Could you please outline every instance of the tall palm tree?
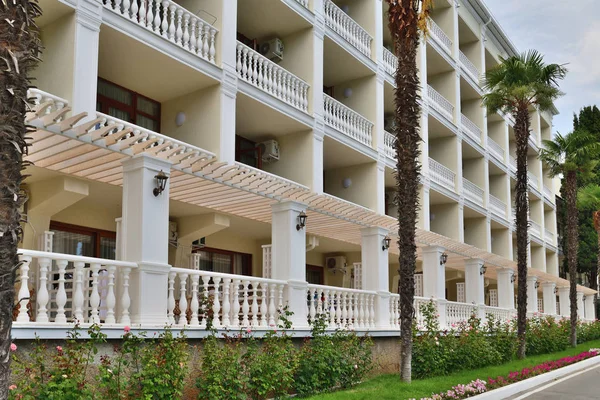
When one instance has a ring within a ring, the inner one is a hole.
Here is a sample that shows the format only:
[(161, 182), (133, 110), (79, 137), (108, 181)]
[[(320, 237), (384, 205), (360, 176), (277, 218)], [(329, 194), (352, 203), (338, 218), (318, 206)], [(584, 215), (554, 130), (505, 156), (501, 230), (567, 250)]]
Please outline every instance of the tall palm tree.
[(25, 114), (28, 108), (27, 93), (30, 81), (29, 75), (38, 62), (38, 56), (41, 46), (35, 19), (42, 12), (35, 0), (11, 0), (0, 3), (0, 398), (4, 399), (8, 398), (12, 313), (15, 300), (14, 296), (15, 274), (19, 264), (17, 248), (22, 232), (20, 224), (21, 217), (19, 209), (27, 198), (20, 188), (23, 177), (21, 172), (24, 167), (23, 156), (27, 150), (26, 135), (29, 129), (25, 124)]
[(598, 162), (593, 159), (600, 151), (600, 143), (596, 142), (593, 136), (583, 131), (575, 131), (565, 136), (557, 133), (554, 140), (543, 140), (544, 147), (540, 151), (539, 158), (548, 165), (550, 178), (560, 175), (565, 175), (565, 185), (567, 217), (567, 262), (569, 270), (570, 288), (569, 298), (571, 310), (570, 314), (571, 324), (570, 335), (571, 343), (574, 348), (577, 344), (576, 330), (577, 318), (577, 295), (576, 290), (577, 282), (576, 277), (577, 269), (578, 235), (577, 181), (578, 176), (583, 177), (592, 174)]
[(392, 133), (395, 137), (396, 167), (396, 191), (394, 200), (398, 207), (398, 216), (399, 274), (400, 278), (399, 291), (400, 298), (401, 364), (400, 371), (401, 379), (405, 382), (411, 382), (412, 348), (412, 328), (414, 312), (413, 304), (414, 298), (414, 275), (417, 257), (415, 240), (417, 215), (419, 205), (418, 198), (420, 143), (419, 125), (420, 117), (419, 92), (420, 86), (416, 58), (421, 32), (427, 32), (427, 22), (433, 0), (387, 0), (389, 4), (388, 16), (389, 20), (389, 27), (398, 61), (395, 77), (395, 126)]
[[(600, 186), (596, 184), (590, 184), (580, 189), (577, 194), (578, 209), (590, 209), (594, 210), (592, 214), (593, 221), (593, 225), (597, 233), (598, 237), (597, 263), (595, 276), (598, 277), (600, 273)], [(597, 293), (594, 298), (597, 302)]]
[(501, 63), (486, 72), (484, 82), (484, 87), (487, 93), (483, 98), (483, 102), (490, 113), (502, 112), (507, 114), (511, 114), (516, 118), (514, 127), (516, 142), (517, 177), (515, 198), (516, 214), (517, 254), (518, 274), (518, 295), (517, 299), (518, 321), (518, 337), (519, 343), (518, 358), (525, 358), (525, 344), (527, 289), (528, 211), (529, 207), (528, 194), (527, 160), (528, 144), (530, 133), (530, 108), (537, 106), (542, 112), (552, 107), (554, 101), (562, 94), (558, 87), (558, 81), (564, 78), (567, 72), (564, 66), (556, 64), (545, 64), (542, 55), (536, 51), (532, 50), (524, 54), (507, 58), (501, 58)]

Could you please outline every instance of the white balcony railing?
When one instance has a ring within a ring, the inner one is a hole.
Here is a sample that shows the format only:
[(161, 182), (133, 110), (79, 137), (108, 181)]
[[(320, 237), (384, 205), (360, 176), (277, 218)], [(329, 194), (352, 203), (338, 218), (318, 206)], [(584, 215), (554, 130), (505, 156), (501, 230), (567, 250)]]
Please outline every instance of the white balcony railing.
[(500, 307), (485, 306), (485, 315), (489, 314), (493, 316), (495, 320), (504, 321), (502, 322), (508, 321), (512, 319), (516, 316), (516, 314), (514, 310), (499, 308)]
[(446, 323), (450, 326), (462, 322), (467, 321), (476, 310), (475, 305), (471, 304), (455, 302), (448, 301), (446, 304)]
[(45, 110), (46, 114), (62, 109), (69, 105), (67, 100), (43, 91), (35, 88), (33, 88), (28, 90), (28, 97), (31, 102), (36, 106), (50, 101), (50, 106)]
[(328, 317), (329, 325), (330, 329), (350, 327), (359, 328), (375, 328), (375, 300), (377, 293), (372, 291), (359, 290), (328, 286), (308, 284), (308, 318), (313, 321), (316, 315), (325, 313)]
[(330, 0), (324, 0), (325, 22), (327, 26), (328, 26), (362, 53), (369, 57), (371, 56), (371, 45), (373, 38), (355, 21), (335, 4)]
[(309, 84), (296, 76), (240, 42), (237, 42), (237, 71), (239, 78), (304, 112), (308, 112), (308, 96)]
[(544, 232), (545, 240), (553, 243), (554, 241), (555, 236), (554, 233), (547, 229), (545, 229)]
[(543, 188), (543, 192), (544, 196), (548, 198), (551, 201), (555, 200), (553, 198), (553, 197), (551, 189), (544, 185)]
[(505, 152), (503, 148), (495, 141), (490, 137), (488, 137), (488, 145), (491, 152), (493, 154), (498, 158), (501, 160), (504, 160)]
[(541, 237), (541, 226), (537, 223), (534, 221), (531, 220), (529, 221), (530, 225), (530, 232), (534, 235), (539, 238)]
[(372, 133), (373, 123), (368, 120), (359, 114), (328, 95), (324, 94), (324, 120), (326, 124), (334, 128), (348, 136), (368, 146), (371, 146), (372, 140)]
[(437, 24), (433, 19), (429, 19), (429, 32), (434, 39), (436, 39), (450, 54), (452, 51), (452, 41), (445, 33)]
[(484, 190), (472, 182), (463, 177), (463, 188), (465, 196), (477, 204), (483, 207)]
[(196, 16), (194, 12), (187, 10), (172, 0), (153, 0), (143, 1), (117, 0), (103, 0), (104, 6), (114, 12), (184, 49), (210, 62), (215, 64), (216, 48), (215, 44), (216, 40), (217, 29), (205, 21)]
[(490, 194), (489, 198), (490, 206), (490, 210), (494, 213), (504, 218), (506, 218), (507, 214), (507, 204), (498, 198)]
[(515, 173), (517, 168), (517, 163), (515, 158), (511, 155), (509, 155), (509, 163), (511, 168)]
[(455, 190), (455, 180), (456, 174), (450, 169), (433, 159), (429, 157), (429, 166), (431, 178), (433, 181), (453, 191)]
[(396, 157), (395, 144), (396, 137), (395, 139), (394, 135), (386, 131), (384, 131), (384, 151), (387, 156), (393, 159), (397, 158)]
[(482, 142), (481, 141), (482, 131), (476, 124), (463, 114), (461, 114), (461, 124), (465, 132), (474, 140), (478, 143)]
[(296, 2), (297, 2), (306, 8), (309, 8), (309, 1), (307, 0), (296, 0)]
[(96, 323), (129, 325), (131, 322), (129, 312), (131, 301), (129, 290), (129, 282), (131, 270), (138, 267), (136, 263), (39, 251), (19, 249), (21, 264), (18, 275), (18, 310), (17, 323), (35, 322), (45, 324), (50, 323), (63, 324), (76, 322), (83, 323)]
[(451, 102), (433, 88), (432, 86), (428, 85), (428, 97), (434, 107), (441, 113), (451, 120), (453, 120), (454, 111), (454, 107)]
[(530, 185), (536, 189), (540, 188), (539, 187), (539, 181), (537, 177), (531, 172), (530, 171), (527, 173)]
[(479, 83), (480, 76), (480, 72), (479, 70), (469, 59), (461, 50), (459, 53), (459, 60), (462, 65), (471, 75), (475, 80), (475, 81)]
[(397, 58), (392, 52), (385, 48), (383, 48), (383, 65), (385, 69), (386, 72), (393, 76), (395, 75), (398, 63), (398, 59)]

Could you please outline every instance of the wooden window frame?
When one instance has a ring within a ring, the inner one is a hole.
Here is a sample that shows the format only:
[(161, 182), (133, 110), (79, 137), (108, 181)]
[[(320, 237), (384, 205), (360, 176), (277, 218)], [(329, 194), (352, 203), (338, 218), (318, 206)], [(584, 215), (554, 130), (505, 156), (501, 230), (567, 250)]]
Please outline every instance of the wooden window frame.
[(193, 253), (204, 252), (228, 255), (232, 256), (232, 261), (231, 268), (229, 274), (233, 274), (235, 267), (234, 262), (235, 264), (235, 259), (233, 256), (237, 255), (241, 255), (243, 257), (247, 257), (247, 266), (242, 265), (241, 271), (242, 275), (247, 276), (252, 276), (252, 254), (220, 249), (216, 248), (208, 247), (204, 247), (194, 250), (193, 249)]
[(322, 285), (326, 284), (325, 283), (324, 276), (324, 267), (315, 265), (306, 264), (306, 272), (310, 271), (313, 272), (318, 272), (320, 275), (320, 280)]
[[(124, 87), (106, 79), (98, 77), (98, 81), (102, 81), (111, 85), (113, 85), (121, 89), (130, 93), (132, 97), (132, 104), (128, 105), (111, 98), (100, 95), (97, 91), (97, 101), (102, 104), (100, 112), (109, 115), (109, 108), (111, 107), (130, 113), (130, 123), (136, 124), (138, 114), (154, 121), (157, 123), (157, 127), (156, 132), (160, 132), (161, 126), (161, 103), (155, 100)], [(153, 116), (137, 109), (138, 98), (143, 98), (158, 105), (158, 116)]]
[(101, 245), (101, 239), (103, 238), (116, 239), (116, 232), (71, 224), (55, 221), (50, 221), (50, 230), (55, 230), (78, 234), (89, 235), (93, 237), (94, 244), (93, 249), (94, 249), (94, 253), (93, 257), (99, 257), (100, 253)]

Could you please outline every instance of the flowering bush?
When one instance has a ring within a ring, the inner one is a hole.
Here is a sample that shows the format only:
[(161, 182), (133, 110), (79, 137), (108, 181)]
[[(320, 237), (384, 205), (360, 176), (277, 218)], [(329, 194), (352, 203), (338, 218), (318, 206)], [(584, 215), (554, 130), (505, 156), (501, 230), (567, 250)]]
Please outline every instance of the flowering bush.
[(527, 319), (526, 336), (526, 353), (529, 355), (545, 354), (565, 350), (569, 345), (569, 336), (570, 322), (566, 318), (557, 322), (552, 316), (542, 316), (536, 313), (533, 317)]
[(459, 384), (459, 385), (452, 387), (452, 389), (446, 391), (438, 394), (434, 394), (428, 398), (423, 398), (420, 400), (445, 400), (450, 399), (454, 400), (458, 399), (462, 399), (474, 396), (483, 393), (487, 391), (486, 382), (478, 379), (473, 381), (466, 385)]

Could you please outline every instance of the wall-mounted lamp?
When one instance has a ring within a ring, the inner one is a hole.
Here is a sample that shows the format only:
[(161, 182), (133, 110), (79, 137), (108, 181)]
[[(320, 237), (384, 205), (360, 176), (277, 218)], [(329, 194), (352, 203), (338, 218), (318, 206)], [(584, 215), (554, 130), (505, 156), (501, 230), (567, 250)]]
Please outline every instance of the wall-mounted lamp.
[(155, 181), (156, 187), (153, 189), (153, 193), (155, 197), (159, 196), (165, 189), (168, 178), (168, 176), (161, 170), (155, 177)]
[(584, 295), (582, 299), (584, 302), (586, 299), (586, 295)]
[(554, 290), (554, 291), (555, 296), (558, 292), (558, 287), (555, 287)]
[(386, 235), (382, 242), (382, 250), (385, 251), (389, 249), (391, 241), (391, 239), (390, 237)]
[(298, 231), (302, 229), (306, 226), (307, 215), (303, 212), (305, 211), (301, 211), (297, 218), (298, 223), (296, 227), (296, 228)]
[(178, 112), (175, 119), (176, 126), (180, 127), (181, 126), (185, 123), (186, 117), (185, 113), (181, 112)]
[(481, 266), (480, 269), (480, 275), (484, 275), (485, 274), (487, 270), (487, 266), (485, 266), (485, 264)]
[(352, 96), (353, 92), (351, 88), (345, 88), (343, 92), (344, 99), (345, 98), (350, 98)]
[(538, 281), (536, 281), (535, 286), (536, 289), (538, 289), (540, 285), (540, 282)]
[(342, 185), (344, 189), (345, 189), (349, 188), (352, 184), (352, 180), (349, 178), (344, 178), (342, 181)]
[(511, 277), (511, 283), (514, 283), (516, 280), (516, 275), (513, 274)]
[(445, 252), (440, 255), (440, 265), (445, 265), (447, 261), (448, 257), (448, 254)]

